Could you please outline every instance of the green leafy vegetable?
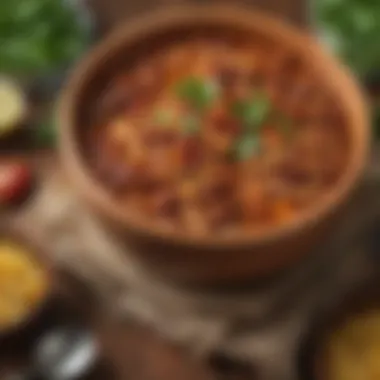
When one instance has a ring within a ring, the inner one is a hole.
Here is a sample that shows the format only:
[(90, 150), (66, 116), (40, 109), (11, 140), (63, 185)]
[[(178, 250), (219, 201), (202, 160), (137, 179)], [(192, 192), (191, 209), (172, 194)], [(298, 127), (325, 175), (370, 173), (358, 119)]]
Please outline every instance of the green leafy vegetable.
[(380, 25), (380, 2), (376, 0), (319, 0), (312, 3), (315, 5), (316, 21), (325, 42), (332, 47), (351, 68), (359, 75), (364, 76), (371, 72), (379, 69), (380, 65), (380, 51), (379, 47)]
[(236, 142), (233, 148), (233, 158), (238, 160), (243, 161), (248, 159), (259, 152), (260, 148), (260, 140), (258, 136), (254, 134), (246, 134), (241, 136)]
[(200, 118), (195, 115), (191, 114), (189, 114), (182, 120), (183, 126), (182, 124), (184, 134), (188, 135), (192, 135), (196, 134), (200, 131), (201, 127), (201, 122)]
[(212, 81), (212, 80), (193, 77), (189, 77), (184, 80), (178, 84), (176, 89), (178, 97), (186, 102), (199, 111), (203, 111), (211, 106), (214, 101), (216, 100), (219, 95), (219, 88), (216, 82)]
[(84, 49), (88, 42), (88, 35), (84, 25), (79, 23), (74, 10), (66, 1), (50, 0), (0, 0), (0, 72), (17, 75), (26, 75), (51, 69), (71, 61)]
[(262, 95), (258, 95), (248, 99), (238, 102), (233, 105), (233, 113), (243, 122), (246, 127), (250, 129), (260, 127), (265, 121), (269, 115), (271, 108), (271, 104), (269, 100), (266, 96)]

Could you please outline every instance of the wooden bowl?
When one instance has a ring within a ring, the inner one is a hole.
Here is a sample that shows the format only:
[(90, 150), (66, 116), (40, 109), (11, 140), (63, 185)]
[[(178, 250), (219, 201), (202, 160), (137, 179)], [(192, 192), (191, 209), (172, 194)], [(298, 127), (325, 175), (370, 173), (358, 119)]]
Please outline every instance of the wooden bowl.
[[(113, 34), (88, 54), (87, 58), (76, 68), (62, 96), (58, 114), (60, 151), (63, 163), (74, 186), (103, 222), (126, 244), (126, 251), (152, 272), (176, 283), (191, 285), (208, 285), (235, 284), (272, 275), (292, 265), (309, 252), (319, 240), (348, 199), (362, 174), (367, 159), (370, 132), (366, 104), (355, 81), (343, 67), (321, 50), (314, 40), (289, 26), (262, 14), (231, 6), (210, 5), (206, 6), (182, 6), (161, 11), (128, 23)], [(316, 206), (306, 210), (294, 220), (283, 226), (259, 229), (254, 233), (230, 237), (211, 236), (203, 238), (190, 237), (183, 233), (171, 233), (160, 231), (137, 220), (125, 210), (121, 208), (104, 187), (96, 181), (85, 161), (81, 137), (81, 133), (91, 112), (91, 108), (102, 87), (121, 65), (138, 59), (140, 55), (164, 44), (187, 38), (195, 33), (235, 35), (272, 40), (280, 46), (287, 47), (320, 74), (343, 112), (350, 144), (349, 156), (346, 169), (338, 183)]]
[(18, 322), (9, 326), (8, 328), (0, 329), (0, 343), (21, 339), (30, 333), (33, 334), (35, 329), (39, 328), (45, 321), (45, 317), (49, 314), (50, 305), (54, 297), (54, 285), (55, 279), (53, 273), (53, 269), (51, 264), (44, 253), (42, 248), (31, 238), (14, 228), (0, 224), (0, 238), (14, 243), (19, 246), (23, 247), (42, 268), (46, 273), (48, 284), (48, 288), (44, 296), (26, 316)]

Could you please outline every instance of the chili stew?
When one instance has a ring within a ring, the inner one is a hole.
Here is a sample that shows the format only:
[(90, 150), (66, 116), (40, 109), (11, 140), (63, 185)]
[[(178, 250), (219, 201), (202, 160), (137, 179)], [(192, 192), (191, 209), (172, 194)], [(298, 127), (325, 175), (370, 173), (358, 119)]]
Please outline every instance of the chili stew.
[(146, 220), (173, 231), (180, 230), (192, 235), (245, 232), (286, 223), (303, 210), (315, 204), (339, 179), (347, 160), (348, 142), (339, 110), (328, 92), (318, 83), (318, 76), (290, 54), (276, 54), (263, 46), (201, 38), (195, 38), (151, 53), (132, 66), (120, 71), (108, 84), (97, 101), (95, 121), (86, 135), (89, 163), (98, 178), (120, 202), (120, 206)]

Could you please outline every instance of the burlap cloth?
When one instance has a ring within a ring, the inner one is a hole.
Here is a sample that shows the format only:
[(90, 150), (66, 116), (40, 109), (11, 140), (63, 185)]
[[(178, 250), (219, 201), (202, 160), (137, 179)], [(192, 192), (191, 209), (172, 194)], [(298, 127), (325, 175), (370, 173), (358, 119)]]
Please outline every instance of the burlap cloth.
[(366, 246), (363, 232), (380, 209), (380, 197), (376, 196), (380, 187), (380, 175), (375, 168), (378, 161), (375, 157), (354, 202), (341, 222), (321, 246), (299, 265), (273, 282), (256, 288), (232, 292), (216, 293), (178, 289), (154, 279), (122, 252), (116, 241), (110, 239), (76, 196), (53, 160), (44, 161), (46, 165), (44, 184), (31, 203), (13, 222), (40, 241), (46, 246), (56, 262), (85, 279), (109, 308), (122, 317), (133, 318), (154, 328), (167, 339), (183, 345), (199, 355), (208, 355), (216, 351), (250, 362), (256, 366), (261, 379), (296, 379), (296, 354), (300, 339), (322, 304), (332, 303), (347, 290), (370, 275), (374, 267)]

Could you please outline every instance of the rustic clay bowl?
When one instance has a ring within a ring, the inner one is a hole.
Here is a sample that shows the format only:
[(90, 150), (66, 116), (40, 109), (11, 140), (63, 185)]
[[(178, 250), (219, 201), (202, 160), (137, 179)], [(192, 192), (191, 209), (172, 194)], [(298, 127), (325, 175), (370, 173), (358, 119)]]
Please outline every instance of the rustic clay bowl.
[[(356, 83), (346, 70), (320, 49), (316, 42), (291, 27), (262, 14), (228, 6), (211, 5), (207, 6), (183, 6), (162, 11), (126, 24), (95, 48), (75, 70), (62, 96), (58, 115), (61, 158), (74, 186), (103, 222), (126, 243), (126, 251), (153, 273), (178, 283), (190, 285), (209, 285), (234, 284), (271, 275), (289, 266), (307, 254), (324, 233), (348, 199), (363, 172), (369, 147), (369, 126), (365, 103)], [(343, 112), (350, 144), (349, 158), (346, 169), (336, 186), (313, 208), (307, 209), (294, 220), (283, 226), (258, 230), (251, 234), (242, 234), (233, 238), (211, 236), (203, 238), (193, 238), (181, 233), (175, 234), (159, 230), (138, 220), (121, 208), (104, 187), (95, 179), (86, 163), (82, 141), (82, 132), (88, 122), (88, 117), (94, 110), (94, 102), (103, 86), (119, 66), (138, 59), (141, 55), (164, 44), (187, 38), (195, 33), (217, 35), (253, 37), (272, 40), (287, 48), (304, 59), (307, 65), (317, 70)]]
[(0, 343), (6, 341), (23, 339), (25, 335), (31, 333), (42, 325), (49, 314), (50, 306), (54, 298), (55, 278), (52, 266), (42, 248), (31, 238), (27, 236), (17, 229), (4, 225), (4, 223), (0, 223), (0, 238), (14, 243), (26, 249), (37, 263), (43, 268), (47, 276), (48, 288), (44, 296), (34, 308), (29, 311), (31, 312), (18, 322), (4, 329), (0, 329)]

